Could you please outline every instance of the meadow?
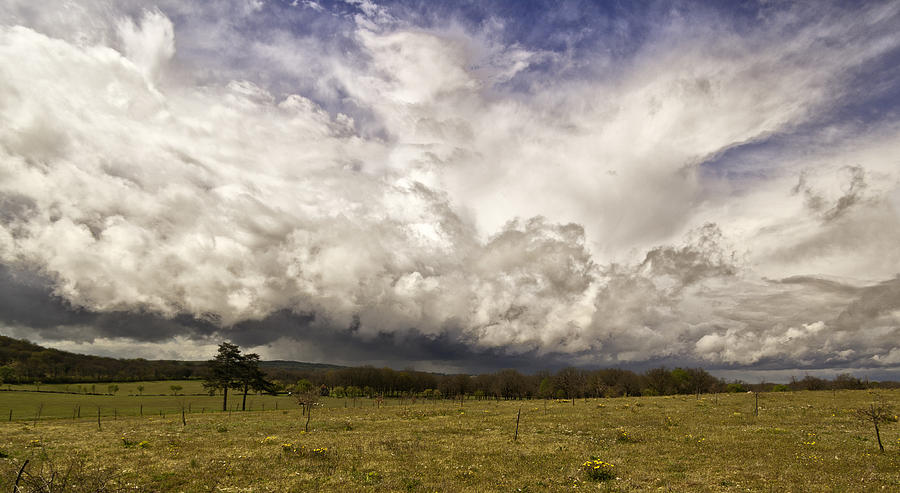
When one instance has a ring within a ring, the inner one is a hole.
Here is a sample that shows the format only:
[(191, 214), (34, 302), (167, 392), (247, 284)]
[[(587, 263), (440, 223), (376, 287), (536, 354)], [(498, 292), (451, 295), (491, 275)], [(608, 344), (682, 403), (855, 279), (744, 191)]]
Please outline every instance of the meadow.
[[(85, 418), (96, 418), (98, 410), (102, 417), (135, 416), (180, 413), (183, 407), (188, 414), (222, 411), (222, 395), (211, 396), (203, 389), (201, 381), (195, 380), (179, 381), (132, 382), (93, 384), (16, 385), (4, 386), (0, 393), (0, 421), (6, 421), (80, 417)], [(273, 396), (252, 394), (247, 397), (247, 410), (257, 410), (296, 407), (296, 401), (288, 395)], [(229, 392), (228, 410), (240, 410), (242, 395)], [(118, 385), (119, 390), (112, 395), (107, 388), (111, 385)], [(181, 388), (177, 390), (170, 389), (173, 385)]]
[[(188, 414), (182, 423), (181, 413), (105, 416), (99, 428), (95, 416), (71, 419), (71, 408), (61, 417), (36, 420), (24, 418), (0, 422), (0, 490), (10, 492), (23, 462), (29, 461), (19, 485), (26, 491), (57, 491), (65, 482), (66, 491), (551, 491), (588, 489), (606, 491), (900, 491), (900, 424), (887, 422), (880, 430), (886, 453), (879, 453), (872, 424), (859, 420), (853, 411), (879, 398), (897, 407), (900, 391), (785, 392), (760, 394), (757, 417), (753, 394), (613, 398), (570, 401), (385, 400), (324, 398), (313, 410), (306, 433), (307, 417), (290, 397), (277, 397), (280, 407), (260, 406), (245, 412), (210, 412), (221, 397), (181, 396), (190, 399), (211, 399), (205, 412)], [(583, 465), (593, 459), (609, 463), (610, 480), (593, 480)], [(82, 399), (83, 409), (96, 408), (95, 399), (139, 400), (150, 396), (65, 396)], [(2, 392), (0, 411), (16, 399), (33, 399), (36, 393)], [(162, 400), (180, 396), (156, 396)]]
[(106, 394), (111, 393), (109, 388), (112, 384), (118, 387), (115, 395), (135, 396), (144, 395), (169, 395), (173, 393), (172, 386), (182, 387), (177, 391), (181, 394), (191, 395), (196, 394), (207, 394), (202, 380), (166, 380), (162, 381), (114, 382), (67, 384), (3, 384), (1, 389), (11, 391), (52, 392), (88, 394)]

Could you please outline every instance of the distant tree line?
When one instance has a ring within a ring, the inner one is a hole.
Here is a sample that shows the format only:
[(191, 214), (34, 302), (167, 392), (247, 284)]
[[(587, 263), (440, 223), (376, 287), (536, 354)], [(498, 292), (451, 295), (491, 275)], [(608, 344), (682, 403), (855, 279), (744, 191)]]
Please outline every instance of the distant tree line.
[(245, 396), (248, 392), (296, 391), (314, 391), (322, 395), (357, 397), (389, 397), (412, 396), (431, 398), (456, 398), (461, 395), (487, 399), (614, 397), (622, 396), (687, 394), (721, 392), (855, 389), (900, 387), (897, 382), (869, 382), (844, 373), (831, 380), (806, 375), (801, 379), (793, 378), (788, 384), (760, 383), (751, 384), (741, 381), (727, 381), (717, 378), (700, 368), (657, 368), (641, 373), (623, 369), (584, 370), (571, 367), (552, 372), (544, 371), (527, 375), (512, 369), (472, 376), (460, 374), (448, 375), (411, 370), (370, 367), (323, 367), (319, 365), (303, 365), (299, 369), (281, 365), (267, 368), (256, 354), (242, 354), (237, 346), (227, 343), (220, 346), (218, 355), (210, 361), (155, 361), (140, 359), (118, 359), (81, 355), (42, 347), (27, 341), (0, 336), (0, 383), (68, 383), (158, 380), (204, 379), (212, 392), (222, 392), (225, 401), (229, 390), (236, 390)]
[(547, 398), (564, 399), (598, 397), (643, 396), (724, 392), (843, 389), (898, 386), (893, 382), (864, 382), (848, 374), (840, 375), (832, 381), (809, 376), (786, 385), (767, 383), (750, 384), (740, 381), (727, 381), (714, 377), (702, 368), (656, 368), (642, 373), (621, 369), (584, 370), (570, 367), (554, 372), (543, 371), (530, 375), (511, 369), (480, 375), (445, 375), (409, 370), (398, 370), (365, 366), (323, 370), (290, 371), (286, 370), (271, 371), (267, 374), (281, 390), (305, 391), (309, 389), (318, 389), (321, 395), (341, 397), (394, 397), (413, 396), (429, 398), (457, 398), (462, 395), (486, 399), (516, 399)]
[(83, 355), (43, 347), (24, 340), (0, 336), (0, 383), (66, 383), (189, 379), (205, 377), (207, 370), (206, 362), (171, 361), (136, 359), (121, 359)]

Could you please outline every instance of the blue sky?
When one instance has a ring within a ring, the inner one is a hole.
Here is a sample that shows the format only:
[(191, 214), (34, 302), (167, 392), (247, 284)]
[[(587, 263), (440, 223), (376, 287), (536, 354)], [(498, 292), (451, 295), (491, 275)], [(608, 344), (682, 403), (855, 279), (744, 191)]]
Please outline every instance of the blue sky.
[(900, 161), (900, 35), (900, 6), (891, 2), (427, 2), (224, 0), (205, 2), (14, 1), (0, 7), (0, 239), (0, 332), (75, 351), (145, 357), (207, 358), (226, 337), (269, 358), (461, 371), (504, 368), (703, 366), (721, 374), (749, 378), (849, 371), (875, 378), (900, 378)]

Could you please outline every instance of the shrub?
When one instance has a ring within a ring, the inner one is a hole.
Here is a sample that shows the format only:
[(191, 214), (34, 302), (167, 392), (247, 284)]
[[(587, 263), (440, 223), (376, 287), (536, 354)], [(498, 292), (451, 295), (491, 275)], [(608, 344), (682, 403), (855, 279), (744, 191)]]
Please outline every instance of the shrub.
[(25, 470), (21, 477), (21, 483), (13, 490), (41, 493), (47, 493), (67, 491), (101, 492), (117, 490), (115, 486), (117, 473), (113, 467), (93, 465), (89, 464), (86, 459), (80, 456), (75, 456), (56, 462), (46, 459), (36, 467), (32, 466)]
[(617, 429), (616, 441), (622, 442), (631, 443), (637, 442), (637, 439), (622, 428)]
[(736, 383), (731, 383), (726, 386), (726, 388), (727, 392), (734, 393), (739, 393), (746, 392), (747, 390), (745, 386), (741, 383), (735, 382)]
[(599, 481), (603, 481), (615, 479), (615, 467), (613, 464), (594, 458), (582, 464), (581, 469), (585, 474), (588, 480)]

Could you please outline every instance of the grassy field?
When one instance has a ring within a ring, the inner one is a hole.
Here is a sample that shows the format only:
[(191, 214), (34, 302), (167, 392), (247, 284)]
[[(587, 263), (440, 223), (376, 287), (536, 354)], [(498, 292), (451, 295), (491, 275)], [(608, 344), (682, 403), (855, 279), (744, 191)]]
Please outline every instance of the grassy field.
[[(304, 432), (306, 418), (293, 402), (288, 409), (245, 412), (191, 414), (183, 427), (180, 414), (104, 419), (100, 430), (95, 418), (0, 422), (0, 491), (10, 491), (23, 461), (30, 460), (22, 484), (33, 489), (52, 479), (58, 487), (64, 479), (72, 490), (187, 491), (551, 491), (578, 489), (609, 491), (900, 491), (900, 425), (892, 422), (881, 427), (886, 453), (879, 453), (872, 426), (857, 419), (851, 409), (871, 404), (874, 395), (864, 391), (766, 393), (759, 397), (759, 417), (755, 416), (753, 395), (743, 394), (695, 397), (655, 397), (579, 400), (575, 402), (514, 401), (416, 402), (387, 401), (379, 409), (372, 400), (326, 400), (326, 406), (314, 408), (308, 433)], [(592, 457), (613, 464), (613, 479), (593, 482), (581, 468)], [(898, 409), (900, 391), (882, 391), (879, 395)], [(516, 414), (521, 410), (518, 439), (514, 441)], [(4, 403), (14, 393), (1, 393)]]
[[(183, 407), (189, 414), (222, 411), (222, 395), (209, 396), (204, 390), (200, 381), (188, 380), (186, 381), (134, 382), (118, 383), (119, 391), (112, 395), (92, 394), (91, 384), (79, 384), (88, 394), (81, 394), (77, 385), (41, 385), (39, 392), (34, 385), (20, 386), (4, 386), (0, 393), (0, 421), (33, 420), (39, 416), (41, 420), (79, 417), (96, 419), (98, 408), (102, 417), (152, 415), (180, 413)], [(296, 407), (295, 399), (286, 395), (254, 395), (247, 396), (247, 406), (249, 410), (280, 409)], [(229, 392), (228, 409), (240, 410), (242, 395)], [(96, 384), (95, 392), (108, 392), (109, 383)], [(172, 384), (182, 387), (176, 394), (171, 389)], [(142, 391), (137, 390), (138, 385), (144, 387)]]
[(174, 385), (182, 387), (177, 393), (188, 395), (207, 393), (202, 385), (203, 380), (168, 380), (166, 381), (115, 382), (68, 384), (21, 384), (3, 384), (2, 389), (15, 391), (75, 393), (80, 394), (102, 394), (111, 393), (109, 386), (114, 385), (119, 386), (114, 395), (170, 395), (174, 392), (170, 387)]
[[(79, 391), (79, 384), (56, 385), (4, 385), (0, 391), (0, 421), (29, 421), (79, 417), (96, 419), (98, 408), (102, 417), (153, 415), (177, 413), (180, 417), (182, 407), (190, 414), (222, 411), (222, 394), (211, 396), (203, 389), (201, 381), (186, 380), (182, 381), (134, 382), (117, 383), (120, 391), (107, 396), (109, 383), (97, 384), (95, 389), (91, 389), (92, 384), (80, 384), (85, 393)], [(280, 410), (297, 408), (297, 404), (294, 398), (285, 394), (276, 395), (250, 394), (247, 398), (247, 410)], [(375, 405), (374, 401), (367, 399), (338, 399), (324, 398), (318, 404), (323, 407), (358, 407)], [(228, 410), (236, 411), (241, 409), (242, 394), (229, 391)], [(175, 394), (171, 388), (172, 384), (181, 387)], [(143, 387), (142, 391), (137, 390), (138, 385)]]

